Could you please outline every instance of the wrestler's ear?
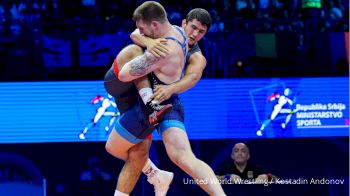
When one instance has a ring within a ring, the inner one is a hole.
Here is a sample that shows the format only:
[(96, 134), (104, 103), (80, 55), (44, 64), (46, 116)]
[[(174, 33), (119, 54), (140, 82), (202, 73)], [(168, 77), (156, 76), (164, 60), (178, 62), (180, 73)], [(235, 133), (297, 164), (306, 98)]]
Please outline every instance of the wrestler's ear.
[(186, 27), (187, 22), (186, 19), (183, 19), (182, 22), (182, 26), (183, 28)]
[(152, 27), (157, 28), (158, 28), (160, 24), (158, 24), (160, 23), (156, 21), (152, 21), (151, 24)]

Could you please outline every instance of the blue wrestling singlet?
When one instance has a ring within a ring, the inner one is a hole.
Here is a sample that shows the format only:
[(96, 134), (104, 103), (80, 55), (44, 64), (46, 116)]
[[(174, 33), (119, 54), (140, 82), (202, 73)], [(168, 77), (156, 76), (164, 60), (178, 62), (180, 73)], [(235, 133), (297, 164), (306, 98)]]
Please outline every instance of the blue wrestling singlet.
[[(170, 112), (163, 116), (162, 120), (160, 121), (158, 126), (156, 127), (158, 131), (160, 134), (167, 129), (171, 127), (177, 127), (185, 131), (184, 120), (184, 109), (182, 104), (177, 94), (174, 94), (167, 100), (161, 103), (163, 105), (168, 104), (172, 104), (173, 108)], [(148, 75), (152, 85), (152, 88), (155, 88), (155, 86), (160, 84), (167, 85), (161, 81), (157, 78), (153, 72), (152, 73)]]
[[(182, 104), (177, 94), (174, 94), (167, 100), (161, 103), (162, 105), (171, 104), (173, 105), (173, 109), (167, 114), (163, 117), (158, 126), (156, 127), (159, 133), (162, 134), (162, 132), (168, 129), (168, 128), (175, 127), (179, 128), (185, 131), (184, 120), (184, 109)], [(186, 58), (187, 55), (186, 50), (186, 38), (184, 33), (180, 27), (176, 26), (174, 26), (181, 34), (185, 42), (181, 42), (175, 38), (166, 37), (166, 39), (168, 39), (175, 40), (182, 48), (185, 59), (186, 62)], [(168, 85), (163, 82), (152, 72), (148, 76), (151, 83), (153, 89), (154, 89), (156, 85)]]
[(147, 112), (145, 106), (140, 98), (137, 90), (133, 83), (125, 83), (120, 81), (115, 74), (113, 67), (106, 72), (104, 79), (104, 86), (108, 93), (114, 97), (119, 111), (121, 114), (121, 116), (116, 123), (115, 129), (121, 136), (129, 141), (129, 142), (136, 143), (140, 142), (152, 133), (156, 129), (149, 124), (148, 117), (149, 114)]
[(130, 108), (131, 106), (135, 105), (138, 100), (138, 96), (139, 96), (136, 88), (132, 82), (130, 83), (125, 83), (120, 81), (116, 76), (114, 72), (112, 66), (107, 72), (104, 77), (104, 85), (107, 92), (114, 97), (119, 111), (122, 114), (126, 112), (126, 110)]
[(201, 52), (201, 50), (197, 42), (195, 45), (194, 45), (190, 48), (189, 49), (186, 55), (186, 62), (189, 62), (189, 60), (192, 54), (193, 54), (197, 52)]
[[(156, 128), (150, 124), (148, 118), (148, 113), (145, 105), (141, 99), (134, 85), (128, 86), (124, 86), (130, 84), (124, 83), (119, 80), (116, 75), (116, 71), (111, 68), (107, 73), (105, 77), (105, 88), (111, 95), (115, 97), (115, 100), (122, 115), (116, 123), (115, 129), (122, 137), (130, 142), (135, 144), (140, 142), (147, 138)], [(162, 121), (157, 128), (160, 131), (165, 130), (170, 127), (178, 127), (184, 130), (186, 129), (184, 127), (183, 108), (177, 95), (173, 95), (168, 101), (174, 106), (173, 111), (172, 111), (164, 117)], [(174, 26), (181, 34), (184, 38), (184, 42), (181, 42), (177, 39), (173, 37), (166, 37), (165, 39), (173, 40), (177, 42), (181, 47), (185, 57), (186, 53), (186, 39), (184, 34), (182, 30), (178, 27)], [(155, 75), (154, 78), (158, 80), (159, 83), (164, 84)]]

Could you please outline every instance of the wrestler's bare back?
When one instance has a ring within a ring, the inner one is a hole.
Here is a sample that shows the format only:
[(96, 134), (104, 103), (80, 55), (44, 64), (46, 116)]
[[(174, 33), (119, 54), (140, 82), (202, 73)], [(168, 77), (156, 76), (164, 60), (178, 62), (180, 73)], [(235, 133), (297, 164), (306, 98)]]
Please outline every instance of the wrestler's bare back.
[[(165, 83), (169, 84), (175, 82), (179, 80), (181, 76), (185, 57), (181, 45), (174, 40), (169, 39), (168, 44), (169, 54), (164, 58), (157, 58), (153, 55), (146, 51), (143, 55), (139, 56), (125, 64), (122, 68), (119, 73), (119, 78), (121, 81), (128, 82), (140, 77), (144, 76), (153, 71), (159, 79)], [(173, 27), (163, 36), (166, 37), (172, 37), (177, 39), (182, 43), (185, 41), (179, 31)]]

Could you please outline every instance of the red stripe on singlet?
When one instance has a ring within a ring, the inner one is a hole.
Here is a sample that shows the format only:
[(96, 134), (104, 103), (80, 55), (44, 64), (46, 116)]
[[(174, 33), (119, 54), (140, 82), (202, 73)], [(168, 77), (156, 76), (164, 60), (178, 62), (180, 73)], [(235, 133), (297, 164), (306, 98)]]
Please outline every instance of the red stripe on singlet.
[(117, 58), (116, 57), (113, 63), (113, 70), (116, 76), (117, 78), (119, 74), (119, 70), (117, 62)]
[(150, 139), (151, 141), (152, 137), (152, 134), (149, 135), (149, 137), (148, 135), (146, 139)]

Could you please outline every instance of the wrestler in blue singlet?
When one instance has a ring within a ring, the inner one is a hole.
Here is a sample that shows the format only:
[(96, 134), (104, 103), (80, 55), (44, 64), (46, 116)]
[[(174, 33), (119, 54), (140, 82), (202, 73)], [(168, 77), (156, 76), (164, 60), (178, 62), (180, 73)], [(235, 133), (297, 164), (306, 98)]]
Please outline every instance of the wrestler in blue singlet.
[(186, 56), (186, 62), (189, 62), (189, 60), (192, 54), (196, 53), (197, 52), (201, 52), (201, 50), (198, 44), (199, 43), (194, 44), (191, 48), (190, 46)]
[[(129, 86), (130, 83), (125, 84), (118, 79), (115, 74), (112, 67), (106, 74), (104, 81), (107, 92), (114, 96), (118, 107), (122, 115), (115, 125), (115, 129), (119, 134), (132, 143), (137, 143), (143, 140), (152, 133), (155, 127), (150, 125), (148, 119), (148, 114), (146, 108), (137, 91), (134, 85)], [(173, 95), (170, 99), (163, 103), (169, 103), (173, 104), (173, 111), (166, 115), (157, 127), (159, 131), (165, 130), (165, 128), (170, 126), (173, 127), (175, 126), (184, 129), (184, 125), (183, 124), (184, 120), (183, 116), (184, 116), (183, 108), (177, 95)], [(173, 37), (166, 37), (165, 39), (173, 40), (180, 44), (183, 50), (184, 55), (186, 55), (186, 39), (184, 33), (180, 27), (174, 26), (181, 34), (184, 38), (184, 42), (181, 42), (177, 39)], [(150, 76), (152, 87), (157, 83), (153, 82), (156, 81), (160, 84), (166, 84), (159, 80), (156, 76)], [(123, 85), (127, 85), (128, 89), (123, 88), (123, 90), (119, 87)], [(153, 73), (148, 75), (154, 75)]]

